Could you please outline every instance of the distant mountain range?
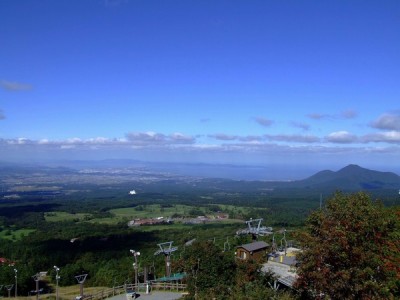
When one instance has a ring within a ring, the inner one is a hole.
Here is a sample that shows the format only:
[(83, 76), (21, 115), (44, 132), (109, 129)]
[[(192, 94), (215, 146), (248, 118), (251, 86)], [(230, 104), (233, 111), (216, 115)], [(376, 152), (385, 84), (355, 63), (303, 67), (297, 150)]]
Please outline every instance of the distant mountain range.
[(351, 164), (335, 172), (330, 170), (321, 171), (305, 179), (279, 184), (280, 187), (291, 188), (298, 188), (320, 190), (328, 189), (329, 190), (341, 190), (345, 191), (364, 190), (391, 189), (400, 189), (400, 176), (394, 173), (377, 171), (364, 168), (357, 165)]

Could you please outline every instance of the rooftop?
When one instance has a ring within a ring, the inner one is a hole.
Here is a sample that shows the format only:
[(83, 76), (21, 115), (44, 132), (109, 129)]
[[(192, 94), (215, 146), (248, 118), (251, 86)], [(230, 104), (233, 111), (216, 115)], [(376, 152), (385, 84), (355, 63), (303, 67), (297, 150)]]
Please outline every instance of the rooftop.
[(271, 272), (274, 273), (277, 278), (277, 281), (291, 288), (293, 287), (293, 285), (297, 278), (297, 275), (294, 269), (293, 269), (288, 265), (281, 263), (273, 261), (268, 261), (268, 263), (263, 264), (261, 271), (265, 273)]
[(245, 248), (244, 249), (250, 252), (267, 248), (269, 246), (266, 242), (262, 241), (258, 241), (253, 243), (245, 244), (237, 247)]

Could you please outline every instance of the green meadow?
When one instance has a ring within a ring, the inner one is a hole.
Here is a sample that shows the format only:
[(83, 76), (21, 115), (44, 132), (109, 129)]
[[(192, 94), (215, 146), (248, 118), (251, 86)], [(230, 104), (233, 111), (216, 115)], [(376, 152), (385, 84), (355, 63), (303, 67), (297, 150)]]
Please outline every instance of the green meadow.
[(14, 227), (6, 228), (0, 227), (1, 231), (0, 232), (0, 239), (10, 240), (11, 241), (15, 241), (19, 240), (35, 231), (34, 229), (15, 229)]
[(74, 213), (74, 214), (66, 212), (58, 211), (54, 211), (56, 212), (46, 212), (44, 215), (46, 221), (51, 222), (70, 221), (85, 221), (85, 219), (89, 219), (91, 215), (90, 214), (82, 213)]
[[(70, 213), (61, 211), (47, 212), (44, 214), (46, 222), (60, 222), (65, 221), (84, 222), (113, 225), (123, 222), (126, 223), (132, 220), (137, 219), (156, 218), (161, 217), (168, 218), (191, 217), (196, 217), (201, 215), (208, 216), (215, 216), (218, 212), (210, 210), (210, 206), (200, 206), (196, 207), (187, 205), (183, 205), (177, 204), (169, 206), (165, 206), (158, 204), (151, 204), (147, 205), (140, 205), (133, 207), (118, 208), (109, 210), (109, 215), (102, 217), (97, 217), (94, 215), (86, 213)], [(229, 205), (220, 205), (221, 210), (225, 213), (233, 210), (243, 212), (247, 212), (249, 208), (243, 207), (236, 207)], [(228, 220), (218, 220), (222, 223), (227, 223), (238, 222), (238, 220), (226, 219)], [(152, 227), (157, 227), (164, 228), (164, 225), (153, 226)], [(178, 226), (176, 223), (174, 226)]]

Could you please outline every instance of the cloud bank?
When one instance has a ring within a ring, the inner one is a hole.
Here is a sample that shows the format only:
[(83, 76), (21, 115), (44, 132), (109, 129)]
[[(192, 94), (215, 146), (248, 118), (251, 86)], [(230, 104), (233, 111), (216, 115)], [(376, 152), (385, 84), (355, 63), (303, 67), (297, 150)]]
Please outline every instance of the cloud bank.
[[(104, 158), (115, 155), (122, 157), (137, 157), (160, 160), (163, 158), (167, 160), (172, 157), (177, 160), (184, 159), (188, 160), (204, 158), (220, 162), (234, 156), (236, 161), (249, 160), (280, 160), (284, 162), (289, 159), (295, 159), (297, 164), (307, 157), (311, 160), (315, 157), (340, 157), (347, 161), (351, 155), (355, 157), (367, 157), (372, 153), (378, 155), (392, 155), (397, 158), (400, 154), (400, 114), (396, 113), (380, 115), (376, 120), (369, 123), (370, 132), (362, 135), (358, 135), (346, 130), (337, 130), (320, 136), (304, 132), (299, 134), (289, 134), (285, 133), (275, 134), (241, 135), (221, 132), (206, 134), (189, 135), (181, 132), (166, 133), (151, 131), (131, 131), (118, 138), (96, 137), (85, 139), (74, 137), (62, 140), (18, 138), (8, 139), (0, 139), (0, 154), (3, 158), (9, 155), (31, 155), (35, 153), (42, 155), (49, 153), (56, 155), (61, 153), (66, 157), (78, 157), (82, 154), (91, 157)], [(263, 123), (272, 124), (272, 120), (267, 121)]]

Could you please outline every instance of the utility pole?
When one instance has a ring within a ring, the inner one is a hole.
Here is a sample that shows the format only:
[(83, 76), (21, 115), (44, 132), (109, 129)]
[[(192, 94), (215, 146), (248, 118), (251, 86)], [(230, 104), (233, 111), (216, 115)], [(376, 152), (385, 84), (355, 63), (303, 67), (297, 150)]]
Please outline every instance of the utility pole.
[(56, 277), (55, 275), (56, 283), (56, 300), (59, 300), (59, 280), (60, 278), (59, 273), (60, 269), (56, 266), (54, 266), (54, 268), (56, 272)]
[(198, 258), (197, 262), (197, 266), (196, 270), (193, 270), (193, 266), (192, 269), (193, 276), (195, 280), (195, 300), (199, 299), (198, 298), (198, 289), (197, 285), (198, 273), (200, 266), (200, 259)]
[(135, 262), (133, 264), (134, 269), (135, 273), (135, 291), (139, 291), (138, 284), (138, 256), (140, 256), (140, 252), (138, 252), (134, 250), (131, 249), (130, 252), (134, 257)]
[(18, 294), (17, 290), (18, 286), (18, 279), (17, 281), (18, 276), (17, 275), (18, 271), (15, 267), (14, 269), (15, 275), (15, 298), (17, 298), (17, 294)]
[(274, 232), (272, 239), (272, 253), (275, 253), (277, 249), (277, 245), (275, 239), (275, 234)]
[[(283, 248), (284, 249), (285, 257), (287, 253), (287, 248), (286, 233), (286, 229), (284, 229), (283, 232), (283, 238), (281, 240), (281, 248), (283, 252)], [(284, 241), (284, 245), (283, 247), (283, 243)]]

